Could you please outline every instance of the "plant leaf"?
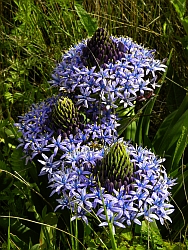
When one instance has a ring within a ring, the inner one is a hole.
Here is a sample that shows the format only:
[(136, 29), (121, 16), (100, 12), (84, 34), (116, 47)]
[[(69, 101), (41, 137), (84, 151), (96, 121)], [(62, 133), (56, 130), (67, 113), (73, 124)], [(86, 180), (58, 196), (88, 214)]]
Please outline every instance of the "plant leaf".
[(92, 36), (96, 30), (97, 28), (97, 23), (95, 19), (93, 18), (91, 18), (90, 14), (86, 12), (82, 6), (83, 5), (81, 5), (77, 3), (76, 2), (74, 6), (77, 13), (79, 17), (82, 24), (86, 30), (89, 36)]
[(177, 166), (178, 168), (178, 164), (181, 159), (182, 156), (184, 151), (185, 151), (186, 145), (187, 147), (187, 139), (188, 135), (187, 128), (183, 126), (181, 135), (180, 136), (177, 142), (173, 157), (171, 167), (171, 169), (176, 169)]
[(176, 11), (180, 17), (181, 18), (185, 15), (186, 9), (186, 0), (171, 0), (170, 2), (172, 3)]
[[(38, 233), (36, 231), (32, 230), (28, 227), (26, 226), (17, 219), (10, 218), (11, 225), (10, 228), (10, 232), (17, 236), (19, 238), (27, 244), (28, 244), (31, 238), (33, 243), (37, 243), (38, 241)], [(0, 228), (7, 230), (9, 223), (9, 218), (4, 218), (0, 217)]]
[(187, 34), (186, 38), (188, 35), (188, 16), (184, 17), (186, 18), (181, 19), (182, 24)]
[(188, 95), (186, 95), (179, 108), (168, 116), (166, 118), (162, 124), (157, 132), (153, 142), (154, 147), (157, 153), (158, 154), (162, 155), (164, 152), (169, 153), (168, 150), (173, 148), (175, 151), (175, 146), (181, 135), (183, 126), (187, 127), (188, 129)]

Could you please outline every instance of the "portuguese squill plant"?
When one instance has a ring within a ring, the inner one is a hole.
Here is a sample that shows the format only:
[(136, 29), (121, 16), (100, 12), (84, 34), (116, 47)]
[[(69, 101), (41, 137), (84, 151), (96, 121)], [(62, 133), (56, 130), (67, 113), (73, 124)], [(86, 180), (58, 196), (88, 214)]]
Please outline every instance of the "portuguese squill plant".
[(23, 133), (18, 147), (22, 147), (26, 158), (26, 162), (35, 160), (36, 155), (41, 166), (40, 175), (46, 175), (51, 189), (51, 195), (58, 193), (57, 206), (54, 210), (67, 208), (72, 211), (72, 220), (79, 218), (88, 224), (88, 214), (95, 212), (100, 221), (99, 226), (105, 226), (112, 225), (113, 233), (115, 233), (115, 226), (123, 228), (127, 227), (134, 223), (140, 225), (143, 218), (150, 222), (154, 219), (163, 224), (165, 219), (171, 221), (169, 215), (174, 211), (174, 207), (170, 203), (170, 190), (176, 181), (169, 178), (163, 165), (164, 159), (158, 157), (150, 150), (141, 146), (133, 146), (130, 142), (118, 137), (118, 130), (119, 120), (117, 108), (121, 106), (125, 109), (134, 106), (136, 102), (147, 99), (148, 93), (153, 94), (155, 88), (160, 87), (157, 83), (157, 72), (164, 72), (167, 68), (161, 61), (154, 58), (156, 52), (133, 42), (130, 38), (109, 36), (103, 28), (99, 28), (92, 37), (85, 40), (74, 46), (62, 56), (62, 60), (55, 68), (50, 82), (52, 87), (57, 88), (58, 96), (53, 96), (37, 104), (33, 104), (28, 112), (19, 118), (19, 122), (14, 125)]

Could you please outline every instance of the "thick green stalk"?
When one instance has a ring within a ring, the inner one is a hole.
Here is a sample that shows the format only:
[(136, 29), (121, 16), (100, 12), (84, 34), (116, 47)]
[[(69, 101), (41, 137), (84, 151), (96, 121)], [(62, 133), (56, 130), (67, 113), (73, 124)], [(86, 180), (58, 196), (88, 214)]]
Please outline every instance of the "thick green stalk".
[(114, 236), (113, 227), (112, 223), (108, 221), (109, 230), (110, 234), (110, 236), (112, 247), (113, 250), (117, 250), (117, 246), (116, 241)]
[(113, 225), (112, 222), (110, 222), (108, 218), (107, 211), (106, 207), (104, 203), (104, 199), (102, 199), (103, 204), (106, 217), (106, 219), (108, 223), (109, 230), (111, 243), (112, 244), (112, 248), (113, 250), (117, 250), (117, 246), (116, 241), (114, 235), (113, 229)]
[(76, 218), (75, 225), (75, 238), (76, 236), (75, 241), (75, 250), (79, 250), (78, 239), (77, 241), (78, 237), (78, 222), (77, 224), (78, 220)]

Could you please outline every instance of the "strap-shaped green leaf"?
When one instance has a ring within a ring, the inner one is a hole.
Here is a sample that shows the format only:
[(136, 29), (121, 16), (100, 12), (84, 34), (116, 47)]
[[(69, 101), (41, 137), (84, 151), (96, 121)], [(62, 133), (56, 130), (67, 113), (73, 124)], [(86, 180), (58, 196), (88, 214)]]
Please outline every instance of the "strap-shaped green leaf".
[(163, 154), (165, 151), (168, 155), (172, 149), (175, 150), (177, 141), (178, 141), (182, 133), (183, 126), (188, 129), (188, 95), (186, 95), (183, 101), (178, 110), (175, 111), (166, 118), (160, 127), (156, 134), (153, 144), (157, 154)]
[(96, 30), (97, 28), (97, 23), (95, 19), (91, 17), (91, 15), (84, 10), (84, 9), (80, 4), (76, 3), (75, 4), (74, 6), (77, 13), (80, 19), (81, 24), (83, 25), (87, 32), (89, 36), (92, 36)]
[(179, 163), (181, 159), (187, 145), (188, 135), (188, 130), (187, 128), (183, 126), (181, 135), (180, 136), (176, 144), (176, 146), (173, 157), (171, 165), (171, 170), (176, 169), (177, 166), (178, 168), (178, 163)]

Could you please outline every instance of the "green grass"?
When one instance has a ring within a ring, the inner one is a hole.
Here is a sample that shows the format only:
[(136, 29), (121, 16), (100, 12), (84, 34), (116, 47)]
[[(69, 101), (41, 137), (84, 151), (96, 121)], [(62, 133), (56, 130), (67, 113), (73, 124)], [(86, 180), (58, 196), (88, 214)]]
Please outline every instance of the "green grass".
[[(171, 57), (167, 74), (153, 107), (148, 108), (143, 111), (144, 115), (149, 117), (150, 126), (147, 131), (150, 142), (154, 149), (162, 154), (157, 142), (163, 134), (163, 128), (168, 125), (172, 118), (179, 114), (178, 119), (170, 126), (168, 131), (178, 131), (176, 139), (171, 148), (166, 148), (167, 146), (164, 141), (163, 146), (170, 155), (174, 157), (172, 162), (173, 170), (169, 168), (169, 174), (179, 177), (180, 185), (173, 193), (173, 197), (177, 206), (172, 225), (159, 229), (154, 225), (143, 225), (140, 229), (133, 232), (118, 232), (116, 239), (119, 249), (185, 249), (188, 244), (187, 235), (187, 227), (188, 221), (187, 210), (188, 204), (186, 191), (187, 185), (188, 172), (186, 119), (188, 70), (188, 53), (187, 14), (186, 1), (144, 0), (127, 1), (121, 0), (80, 0), (76, 1), (60, 0), (1, 0), (0, 5), (0, 138), (0, 246), (4, 249), (64, 249), (78, 249), (84, 247), (74, 239), (74, 233), (70, 236), (70, 222), (67, 218), (67, 214), (53, 213), (54, 201), (50, 199), (46, 187), (45, 179), (39, 179), (37, 166), (31, 163), (26, 166), (22, 158), (22, 150), (17, 148), (19, 135), (13, 125), (17, 120), (17, 116), (26, 112), (29, 106), (50, 96), (54, 93), (48, 82), (55, 66), (61, 59), (62, 54), (71, 46), (92, 35), (97, 27), (104, 27), (112, 35), (132, 37), (137, 42), (157, 51), (157, 57), (161, 59)], [(87, 249), (111, 249), (108, 231), (96, 231), (90, 227), (86, 228), (78, 221), (78, 228), (72, 228), (79, 240), (84, 243)], [(148, 120), (143, 117), (137, 123), (137, 133), (142, 130), (141, 122)], [(82, 236), (77, 229), (84, 230), (84, 241)], [(147, 146), (148, 140), (138, 137)], [(178, 124), (183, 124), (186, 128), (179, 128)], [(171, 138), (172, 134), (168, 133), (167, 138)]]

